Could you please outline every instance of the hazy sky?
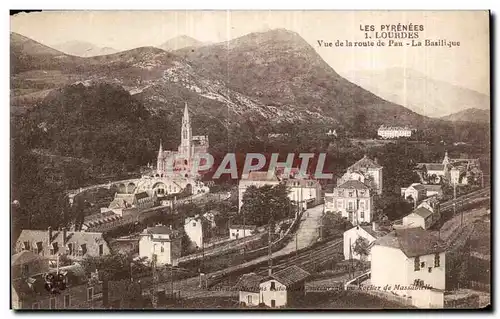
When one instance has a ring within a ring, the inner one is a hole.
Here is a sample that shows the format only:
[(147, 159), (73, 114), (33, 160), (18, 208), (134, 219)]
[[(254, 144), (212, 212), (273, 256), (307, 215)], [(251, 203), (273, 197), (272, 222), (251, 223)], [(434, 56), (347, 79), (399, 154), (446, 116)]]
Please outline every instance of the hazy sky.
[[(382, 69), (396, 67), (406, 67), (419, 71), (432, 78), (473, 89), (483, 93), (489, 94), (489, 28), (488, 11), (443, 11), (439, 12), (405, 11), (236, 11), (229, 12), (223, 11), (86, 11), (54, 12), (20, 14), (11, 18), (11, 30), (47, 45), (52, 45), (72, 40), (86, 41), (102, 47), (106, 46), (121, 50), (144, 46), (158, 45), (175, 36), (185, 34), (201, 41), (218, 42), (229, 40), (253, 32), (276, 28), (284, 28), (295, 31), (311, 44), (326, 62), (342, 75), (355, 70)], [(338, 40), (363, 41), (364, 34), (360, 29), (360, 25), (375, 25), (380, 33), (380, 24), (422, 24), (425, 30), (419, 32), (420, 39), (460, 41), (460, 47), (366, 47), (355, 48), (337, 47), (329, 48), (319, 47), (317, 41), (322, 40), (334, 42)]]

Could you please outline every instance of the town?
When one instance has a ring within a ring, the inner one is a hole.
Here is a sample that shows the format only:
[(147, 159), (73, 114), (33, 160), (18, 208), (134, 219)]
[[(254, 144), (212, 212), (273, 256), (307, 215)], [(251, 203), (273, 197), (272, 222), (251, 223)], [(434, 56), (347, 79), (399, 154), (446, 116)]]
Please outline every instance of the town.
[[(328, 304), (328, 299), (357, 298), (373, 305), (378, 303), (397, 308), (435, 308), (480, 307), (489, 297), (489, 278), (475, 278), (467, 267), (485, 267), (482, 272), (488, 273), (489, 254), (479, 253), (489, 232), (479, 231), (490, 224), (490, 189), (485, 182), (478, 158), (451, 158), (446, 150), (440, 162), (417, 162), (410, 172), (416, 180), (400, 187), (397, 214), (381, 204), (387, 197), (384, 177), (391, 168), (382, 166), (383, 160), (365, 155), (349, 166), (334, 182), (327, 184), (306, 172), (301, 166), (279, 165), (260, 171), (264, 164), (245, 170), (235, 187), (220, 188), (211, 180), (203, 179), (203, 172), (192, 169), (201, 154), (207, 154), (210, 136), (194, 136), (190, 112), (186, 103), (180, 125), (181, 141), (177, 151), (164, 150), (160, 141), (156, 166), (148, 165), (140, 178), (116, 181), (69, 190), (66, 195), (72, 207), (79, 206), (84, 216), (66, 229), (22, 229), (15, 243), (15, 253), (12, 258), (14, 309), (151, 308), (193, 307), (199, 302), (215, 302), (226, 307), (289, 308)], [(411, 137), (416, 130), (408, 127), (381, 126), (377, 133), (381, 141), (391, 142)], [(107, 206), (97, 199), (99, 191), (110, 195)], [(324, 134), (337, 140), (337, 131), (330, 129)]]

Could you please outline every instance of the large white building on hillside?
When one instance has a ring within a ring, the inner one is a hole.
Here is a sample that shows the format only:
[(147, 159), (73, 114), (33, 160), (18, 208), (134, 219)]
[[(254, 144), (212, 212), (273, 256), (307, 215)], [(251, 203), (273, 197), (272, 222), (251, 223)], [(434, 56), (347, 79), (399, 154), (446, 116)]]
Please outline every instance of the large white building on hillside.
[(381, 125), (378, 129), (377, 133), (379, 137), (383, 138), (384, 139), (390, 139), (404, 137), (411, 137), (411, 136), (414, 131), (413, 129), (407, 126), (389, 126)]

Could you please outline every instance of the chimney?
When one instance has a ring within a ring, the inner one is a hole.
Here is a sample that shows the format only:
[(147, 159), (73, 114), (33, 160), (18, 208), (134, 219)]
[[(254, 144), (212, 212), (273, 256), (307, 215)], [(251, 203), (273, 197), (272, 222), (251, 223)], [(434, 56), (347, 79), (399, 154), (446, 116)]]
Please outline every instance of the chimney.
[(378, 164), (378, 159), (376, 156), (374, 159), (374, 163), (377, 164)]
[(66, 227), (64, 227), (62, 228), (63, 236), (63, 245), (65, 245), (67, 240), (67, 232)]
[(52, 228), (50, 225), (48, 228), (48, 244), (50, 244), (52, 240), (53, 234)]
[(372, 229), (373, 231), (377, 231), (378, 230), (378, 226), (376, 222), (374, 220), (372, 223)]

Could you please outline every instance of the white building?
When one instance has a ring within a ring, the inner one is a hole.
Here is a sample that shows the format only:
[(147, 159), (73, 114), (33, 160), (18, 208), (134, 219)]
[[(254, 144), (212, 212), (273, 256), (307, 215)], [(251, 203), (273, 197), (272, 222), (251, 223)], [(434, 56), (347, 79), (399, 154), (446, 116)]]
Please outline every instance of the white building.
[(371, 250), (372, 243), (378, 238), (386, 235), (388, 231), (381, 230), (374, 221), (371, 226), (360, 226), (358, 225), (344, 232), (343, 237), (343, 248), (344, 256), (345, 260), (356, 259), (360, 260), (364, 259), (370, 261), (371, 259), (371, 253), (368, 254), (368, 256), (364, 256), (357, 254), (354, 250), (354, 246), (358, 238), (362, 238), (366, 240), (369, 245), (369, 250)]
[(158, 226), (146, 228), (140, 235), (139, 246), (139, 257), (146, 257), (151, 261), (155, 253), (157, 257), (157, 265), (163, 265), (168, 264), (176, 266), (181, 254), (181, 238), (178, 232), (175, 231), (170, 227), (159, 225)]
[(371, 262), (371, 284), (376, 287), (389, 287), (391, 293), (412, 298), (413, 305), (421, 308), (444, 307), (445, 276), (446, 272), (445, 248), (444, 243), (440, 241), (436, 235), (421, 228), (411, 228), (407, 229), (397, 229), (383, 237), (376, 240), (371, 250), (372, 257)]
[(254, 234), (256, 230), (256, 226), (254, 225), (230, 225), (229, 228), (230, 239), (234, 240), (237, 239), (246, 237), (250, 236)]
[(408, 228), (412, 228), (419, 227), (426, 230), (439, 221), (441, 216), (440, 217), (439, 206), (435, 206), (428, 201), (424, 201), (414, 210), (409, 214), (403, 218), (403, 227)]
[(381, 126), (380, 126), (377, 132), (379, 137), (383, 138), (384, 139), (390, 139), (404, 137), (411, 137), (413, 131), (410, 127), (406, 126), (401, 127), (399, 126), (387, 126), (383, 125)]
[(337, 185), (340, 185), (350, 180), (357, 180), (367, 185), (378, 194), (382, 194), (383, 186), (383, 167), (379, 165), (377, 159), (371, 160), (366, 155), (348, 168), (346, 172), (342, 177), (337, 180)]
[(269, 175), (267, 171), (252, 171), (246, 176), (242, 176), (242, 179), (240, 179), (238, 188), (239, 192), (239, 209), (241, 209), (243, 202), (243, 196), (247, 188), (253, 186), (259, 188), (266, 185), (274, 186), (284, 182), (289, 190), (288, 196), (291, 200), (299, 204), (305, 209), (308, 202), (313, 204), (319, 204), (321, 196), (321, 186), (318, 180), (293, 178), (279, 178), (274, 174)]
[(298, 301), (302, 300), (305, 294), (305, 281), (310, 275), (308, 272), (295, 265), (294, 265), (274, 273), (262, 280), (259, 286), (260, 294), (260, 302), (271, 308), (293, 307)]
[(405, 188), (401, 188), (401, 196), (406, 200), (410, 198), (415, 202), (419, 202), (427, 196), (426, 188), (420, 183), (414, 183), (409, 186), (409, 187)]
[(238, 282), (235, 287), (239, 292), (239, 299), (240, 305), (243, 305), (247, 307), (257, 307), (260, 302), (260, 292), (259, 283), (266, 277), (258, 275), (254, 273), (248, 273), (250, 274), (245, 274), (241, 276)]
[(356, 225), (363, 222), (371, 222), (373, 209), (373, 197), (372, 192), (368, 186), (360, 181), (356, 180), (348, 180), (333, 190), (333, 193), (325, 193), (325, 210), (333, 212), (340, 212), (342, 216), (348, 218), (349, 221)]
[(210, 227), (210, 223), (204, 218), (198, 215), (186, 218), (184, 222), (184, 229), (186, 234), (191, 241), (195, 249), (199, 249), (204, 247), (204, 238), (207, 234), (206, 233), (209, 227)]

